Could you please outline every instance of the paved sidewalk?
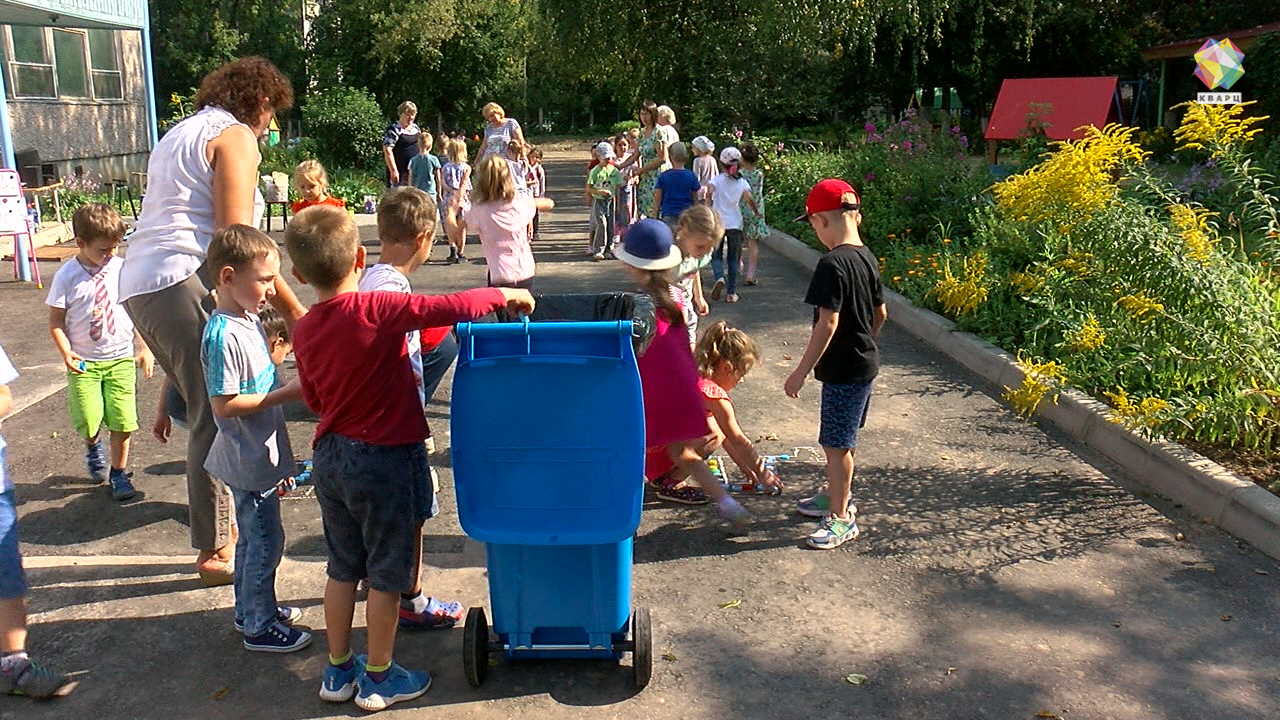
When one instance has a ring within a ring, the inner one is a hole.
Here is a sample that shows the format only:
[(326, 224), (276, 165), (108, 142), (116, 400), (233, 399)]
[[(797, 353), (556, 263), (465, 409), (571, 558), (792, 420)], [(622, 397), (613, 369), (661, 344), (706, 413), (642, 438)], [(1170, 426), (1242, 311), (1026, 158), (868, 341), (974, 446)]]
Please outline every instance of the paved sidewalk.
[[(800, 542), (810, 527), (793, 512), (793, 501), (821, 487), (823, 465), (806, 451), (780, 469), (789, 491), (781, 498), (746, 498), (758, 521), (746, 536), (728, 537), (714, 526), (711, 510), (648, 502), (636, 544), (635, 603), (653, 608), (656, 665), (650, 688), (634, 693), (628, 664), (553, 662), (495, 666), (481, 691), (467, 687), (462, 673), (461, 630), (400, 636), (397, 657), (405, 666), (429, 668), (436, 681), (424, 699), (388, 710), (389, 717), (460, 718), (904, 718), (1112, 718), (1123, 720), (1280, 718), (1278, 565), (1121, 476), (1088, 452), (1055, 433), (1022, 422), (1000, 404), (994, 390), (891, 325), (884, 335), (884, 364), (858, 459), (862, 538), (833, 552), (805, 550)], [(302, 625), (319, 630), (315, 647), (291, 656), (245, 653), (231, 627), (231, 588), (202, 589), (189, 572), (181, 434), (167, 447), (140, 432), (133, 461), (143, 498), (120, 506), (83, 479), (82, 448), (70, 434), (60, 390), (5, 422), (31, 578), (32, 651), (81, 680), (73, 694), (51, 705), (0, 697), (0, 718), (325, 718), (364, 715), (354, 705), (330, 706), (315, 697), (323, 664), (323, 541), (315, 501), (302, 496), (284, 503), (288, 556), (280, 571), (279, 597), (307, 609)], [(768, 453), (816, 445), (818, 386), (811, 383), (793, 400), (780, 387), (807, 339), (809, 311), (801, 302), (808, 276), (764, 249), (758, 288), (744, 288), (740, 305), (716, 304), (712, 312), (755, 336), (765, 357), (733, 396), (743, 425)], [(586, 258), (586, 210), (580, 199), (584, 153), (548, 153), (551, 190), (560, 207), (543, 219), (544, 238), (537, 248), (539, 292), (594, 292), (628, 287), (621, 265)], [(488, 604), (483, 547), (464, 537), (457, 523), (448, 454), (446, 407), (432, 406), (445, 513), (426, 525), (427, 590), (472, 606)], [(40, 291), (0, 282), (0, 341), (26, 375), (13, 389), (19, 399), (60, 383)], [(481, 285), (484, 267), (427, 264), (411, 278), (417, 291), (442, 292)], [(290, 407), (290, 433), (299, 452), (305, 452), (315, 423), (303, 407)], [(140, 417), (149, 426), (159, 381), (140, 382)], [(863, 686), (845, 680), (853, 672), (869, 677)]]

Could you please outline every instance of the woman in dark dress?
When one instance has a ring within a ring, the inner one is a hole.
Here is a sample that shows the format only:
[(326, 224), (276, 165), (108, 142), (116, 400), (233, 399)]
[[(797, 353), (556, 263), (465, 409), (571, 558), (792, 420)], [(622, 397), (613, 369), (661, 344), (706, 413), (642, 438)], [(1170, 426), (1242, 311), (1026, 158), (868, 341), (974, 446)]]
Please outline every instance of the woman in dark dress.
[(388, 126), (383, 139), (383, 150), (389, 186), (401, 186), (408, 183), (408, 162), (418, 154), (418, 139), (421, 131), (414, 121), (417, 113), (417, 106), (412, 101), (404, 101), (398, 107), (399, 118)]

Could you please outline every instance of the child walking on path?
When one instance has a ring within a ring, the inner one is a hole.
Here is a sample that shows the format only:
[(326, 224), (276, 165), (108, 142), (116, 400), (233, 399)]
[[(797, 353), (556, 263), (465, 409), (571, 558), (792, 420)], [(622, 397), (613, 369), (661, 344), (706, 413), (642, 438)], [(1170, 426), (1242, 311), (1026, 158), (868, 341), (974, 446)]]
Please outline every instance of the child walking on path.
[(691, 348), (696, 343), (699, 318), (710, 312), (703, 294), (701, 270), (710, 263), (712, 249), (725, 232), (718, 217), (710, 208), (704, 205), (695, 205), (682, 212), (676, 224), (676, 242), (682, 254), (682, 258), (674, 273), (677, 283), (681, 290), (684, 300), (682, 306)]
[(593, 152), (598, 163), (589, 172), (585, 190), (591, 199), (590, 238), (588, 252), (595, 261), (601, 261), (614, 250), (615, 204), (619, 189), (623, 183), (622, 176), (615, 163), (615, 153), (611, 143), (602, 140), (595, 147)]
[(330, 205), (341, 208), (345, 207), (344, 199), (334, 197), (329, 194), (329, 180), (326, 170), (318, 160), (308, 159), (299, 163), (295, 168), (293, 179), (294, 185), (301, 197), (291, 205), (291, 210), (295, 215), (304, 209), (317, 205)]
[(811, 369), (822, 385), (819, 441), (826, 456), (826, 491), (800, 501), (797, 508), (801, 515), (822, 518), (818, 528), (805, 540), (813, 548), (832, 549), (859, 536), (855, 508), (850, 499), (858, 432), (865, 424), (874, 379), (878, 373), (878, 335), (887, 317), (876, 256), (863, 244), (859, 231), (861, 202), (855, 190), (842, 179), (823, 179), (807, 195), (806, 212), (796, 222), (807, 219), (821, 243), (830, 251), (818, 261), (804, 301), (814, 307), (814, 324), (806, 350), (783, 388), (789, 397), (797, 397)]
[[(31, 660), (26, 649), (27, 625), (25, 598), (28, 588), (21, 557), (17, 514), (13, 483), (8, 473), (6, 443), (0, 434), (0, 695), (23, 695), (37, 699), (49, 698), (61, 693), (67, 685), (69, 679), (65, 675), (46, 668)], [(0, 346), (0, 419), (14, 408), (10, 386), (20, 375)]]
[(243, 634), (244, 649), (286, 654), (309, 646), (311, 635), (290, 626), (303, 616), (300, 608), (278, 606), (275, 591), (276, 572), (283, 555), (284, 536), (277, 485), (293, 476), (296, 466), (281, 405), (302, 395), (297, 381), (280, 388), (274, 362), (258, 314), (274, 294), (274, 282), (281, 266), (277, 243), (261, 232), (245, 225), (232, 225), (213, 234), (206, 259), (217, 288), (217, 304), (203, 331), (201, 357), (217, 431), (204, 468), (231, 489), (239, 532), (236, 548), (234, 581), (235, 629)]
[(712, 268), (716, 281), (710, 294), (713, 300), (719, 300), (727, 285), (726, 302), (738, 303), (737, 282), (742, 239), (743, 217), (741, 207), (744, 202), (752, 211), (757, 211), (748, 182), (739, 176), (739, 167), (742, 161), (741, 152), (736, 148), (730, 147), (723, 150), (719, 158), (725, 169), (708, 183), (709, 188), (707, 196), (709, 203), (719, 216), (725, 228), (725, 235), (712, 255)]
[(705, 136), (697, 136), (691, 143), (693, 148), (694, 158), (692, 162), (692, 169), (702, 188), (699, 193), (699, 201), (704, 201), (708, 183), (718, 174), (718, 167), (714, 156), (715, 146), (713, 142)]
[(782, 484), (775, 474), (766, 468), (763, 458), (758, 454), (753, 443), (740, 427), (729, 394), (745, 377), (760, 356), (755, 343), (745, 332), (729, 326), (726, 321), (720, 319), (705, 329), (699, 341), (695, 353), (700, 378), (699, 383), (711, 427), (721, 441), (722, 446), (749, 482), (778, 492), (782, 491)]
[(760, 156), (758, 147), (752, 143), (746, 143), (741, 147), (742, 159), (741, 177), (749, 183), (751, 197), (755, 204), (755, 209), (751, 208), (745, 199), (740, 204), (740, 211), (743, 216), (743, 230), (747, 245), (746, 269), (744, 284), (748, 286), (754, 286), (758, 284), (756, 276), (758, 260), (759, 243), (770, 234), (765, 218), (765, 209), (763, 185), (763, 170), (757, 167)]
[[(530, 184), (529, 184), (535, 199), (544, 197), (546, 193), (546, 175), (545, 168), (542, 162), (544, 153), (541, 148), (533, 147), (528, 151)], [(535, 214), (532, 225), (532, 240), (537, 241), (539, 237), (540, 212)]]
[(701, 189), (701, 185), (694, 172), (685, 168), (685, 164), (688, 157), (687, 149), (683, 143), (677, 142), (668, 147), (672, 167), (660, 174), (656, 183), (654, 204), (658, 207), (658, 218), (674, 227), (681, 213), (694, 204)]
[[(670, 228), (659, 220), (647, 219), (635, 224), (624, 238), (616, 256), (626, 264), (641, 288), (653, 298), (657, 311), (655, 335), (638, 363), (642, 383), (646, 432), (646, 479), (656, 488), (659, 498), (687, 504), (705, 504), (709, 497), (715, 499), (720, 516), (738, 528), (746, 527), (751, 519), (745, 508), (723, 490), (701, 459), (712, 439), (698, 387), (698, 374), (682, 320), (683, 312), (679, 302), (673, 296), (669, 274), (681, 261), (681, 252), (674, 244)], [(685, 477), (690, 477), (702, 488), (680, 487), (681, 479), (667, 481), (671, 470), (677, 470)]]
[(465, 142), (461, 139), (452, 139), (448, 146), (448, 162), (442, 167), (442, 202), (440, 211), (450, 245), (449, 263), (468, 263), (465, 253), (466, 227), (464, 217), (470, 208), (471, 174), (472, 170), (467, 161), (467, 150)]
[(536, 268), (527, 229), (534, 215), (540, 210), (551, 210), (555, 203), (549, 198), (535, 198), (529, 193), (518, 193), (511, 172), (511, 164), (504, 157), (487, 156), (480, 162), (471, 206), (464, 216), (464, 224), (475, 229), (479, 236), (486, 260), (489, 286), (532, 288)]
[(427, 194), (436, 205), (440, 204), (440, 191), (442, 184), (442, 165), (438, 156), (431, 152), (433, 141), (432, 135), (428, 132), (424, 132), (419, 135), (418, 143), (419, 153), (409, 161), (409, 184)]
[[(320, 418), (314, 442), (313, 481), (322, 516), (328, 557), (324, 604), (329, 656), (319, 696), (326, 701), (345, 702), (353, 697), (363, 710), (376, 711), (423, 695), (432, 682), (427, 672), (406, 670), (392, 660), (402, 592), (410, 591), (421, 559), (413, 556), (421, 523), (431, 516), (435, 501), (424, 442), (429, 432), (406, 355), (405, 334), (418, 328), (448, 326), (506, 308), (513, 312), (533, 312), (534, 300), (526, 290), (497, 288), (479, 289), (441, 297), (382, 292), (358, 293), (358, 279), (366, 260), (353, 219), (341, 211), (318, 207), (298, 216), (286, 229), (285, 238), (296, 278), (315, 287), (318, 300), (294, 328), (294, 352), (304, 399)], [(352, 656), (351, 635), (358, 581), (368, 577), (370, 589), (366, 605), (368, 656)], [(496, 157), (486, 160), (506, 166), (504, 158)]]
[[(380, 244), (380, 262), (362, 272), (358, 287), (361, 292), (383, 291), (407, 294), (412, 292), (407, 274), (423, 264), (430, 253), (437, 213), (434, 201), (425, 193), (415, 188), (393, 188), (384, 193), (378, 208), (377, 219)], [(424, 410), (459, 351), (450, 325), (411, 331), (405, 335), (408, 358), (415, 380), (417, 396)], [(412, 630), (450, 628), (463, 618), (463, 606), (457, 602), (446, 602), (424, 595), (421, 582), (422, 566), (420, 561), (411, 588), (400, 596), (399, 627)], [(422, 533), (420, 528), (415, 535), (416, 557), (421, 558)], [(428, 435), (426, 445), (429, 456), (434, 450), (433, 437)], [(437, 484), (435, 467), (430, 472), (434, 488)]]
[[(635, 219), (635, 202), (637, 181), (631, 173), (623, 171), (615, 205), (615, 220), (612, 244), (615, 248), (621, 241), (621, 237)], [(627, 134), (619, 133), (614, 140), (613, 144), (616, 160), (620, 167), (629, 159), (631, 152), (631, 146)]]
[[(74, 429), (86, 444), (86, 467), (95, 482), (109, 482), (112, 498), (121, 502), (136, 496), (127, 467), (131, 434), (138, 429), (135, 364), (142, 366), (146, 378), (152, 377), (154, 359), (119, 300), (119, 272), (123, 261), (114, 254), (125, 233), (125, 224), (118, 212), (104, 204), (92, 203), (77, 209), (72, 221), (78, 252), (74, 260), (63, 265), (52, 280), (47, 298), (50, 333), (67, 369), (67, 404)], [(110, 465), (101, 440), (101, 428), (105, 427), (109, 433)]]

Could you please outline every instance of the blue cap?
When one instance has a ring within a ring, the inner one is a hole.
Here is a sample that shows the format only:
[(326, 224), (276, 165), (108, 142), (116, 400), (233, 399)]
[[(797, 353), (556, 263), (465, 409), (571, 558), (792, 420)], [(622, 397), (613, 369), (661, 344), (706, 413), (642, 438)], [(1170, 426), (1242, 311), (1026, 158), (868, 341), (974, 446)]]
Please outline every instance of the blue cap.
[(614, 254), (625, 263), (642, 270), (664, 270), (676, 267), (682, 261), (682, 253), (675, 244), (671, 229), (666, 223), (653, 219), (645, 219), (631, 225), (624, 235), (622, 245)]

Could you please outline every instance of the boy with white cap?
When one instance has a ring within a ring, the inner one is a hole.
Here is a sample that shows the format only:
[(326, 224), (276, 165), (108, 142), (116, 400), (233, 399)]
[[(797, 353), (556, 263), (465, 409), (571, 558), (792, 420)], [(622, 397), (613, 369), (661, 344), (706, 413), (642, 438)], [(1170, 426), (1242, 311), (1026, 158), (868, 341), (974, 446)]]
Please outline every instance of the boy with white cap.
[(598, 163), (589, 171), (586, 187), (587, 194), (591, 199), (592, 209), (590, 225), (590, 242), (588, 251), (596, 262), (605, 259), (607, 253), (612, 254), (613, 247), (615, 198), (623, 181), (622, 176), (616, 165), (616, 157), (612, 145), (607, 141), (601, 141), (595, 147), (593, 152)]
[(826, 456), (827, 489), (823, 492), (800, 501), (797, 508), (801, 515), (823, 518), (818, 528), (805, 541), (812, 548), (832, 549), (859, 536), (855, 508), (850, 497), (858, 430), (865, 425), (873, 381), (878, 372), (877, 336), (887, 317), (876, 256), (862, 243), (859, 231), (861, 202), (857, 193), (846, 181), (826, 178), (815, 185), (807, 195), (806, 210), (795, 222), (807, 219), (822, 244), (830, 251), (818, 261), (804, 303), (814, 306), (814, 324), (806, 350), (784, 387), (788, 396), (797, 397), (811, 369), (822, 384), (819, 442)]

